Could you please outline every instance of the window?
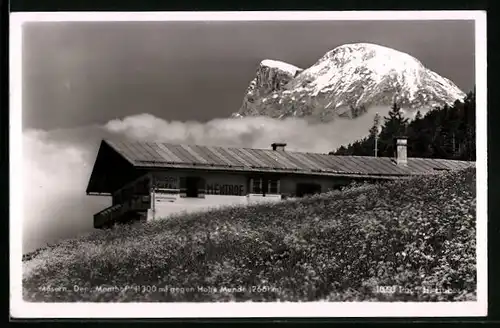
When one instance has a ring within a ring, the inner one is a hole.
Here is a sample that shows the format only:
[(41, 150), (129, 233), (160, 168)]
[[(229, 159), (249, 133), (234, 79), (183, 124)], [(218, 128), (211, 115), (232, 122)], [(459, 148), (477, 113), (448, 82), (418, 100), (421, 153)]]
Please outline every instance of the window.
[(181, 177), (180, 180), (180, 197), (197, 198), (205, 198), (205, 179), (198, 177)]
[(253, 178), (251, 179), (250, 180), (250, 193), (257, 194), (279, 194), (280, 192), (280, 182), (278, 179), (258, 178)]
[(280, 181), (278, 180), (270, 180), (272, 179), (268, 180), (268, 189), (270, 194), (279, 194)]
[(304, 197), (304, 196), (316, 194), (321, 192), (321, 187), (319, 184), (309, 183), (299, 183), (297, 184), (296, 195), (299, 197)]
[(261, 193), (263, 192), (262, 187), (262, 178), (252, 178), (254, 179), (250, 179), (250, 193), (254, 193), (256, 194)]

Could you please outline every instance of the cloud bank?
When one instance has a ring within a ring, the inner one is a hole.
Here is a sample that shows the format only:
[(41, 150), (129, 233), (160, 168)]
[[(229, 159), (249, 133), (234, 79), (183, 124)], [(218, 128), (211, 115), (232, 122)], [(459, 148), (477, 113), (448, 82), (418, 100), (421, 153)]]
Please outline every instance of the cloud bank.
[(325, 124), (314, 124), (301, 119), (278, 120), (264, 117), (257, 117), (238, 119), (215, 119), (206, 123), (192, 122), (166, 121), (149, 114), (140, 114), (110, 121), (101, 126), (86, 126), (73, 129), (61, 129), (48, 131), (36, 130), (28, 130), (23, 133), (24, 203), (23, 234), (23, 254), (59, 239), (72, 237), (91, 230), (93, 214), (110, 205), (111, 201), (108, 197), (86, 196), (85, 191), (101, 139), (110, 137), (127, 139), (223, 146), (269, 148), (272, 142), (286, 142), (289, 150), (316, 152), (326, 152), (365, 136), (371, 124), (372, 116), (355, 120), (340, 120)]

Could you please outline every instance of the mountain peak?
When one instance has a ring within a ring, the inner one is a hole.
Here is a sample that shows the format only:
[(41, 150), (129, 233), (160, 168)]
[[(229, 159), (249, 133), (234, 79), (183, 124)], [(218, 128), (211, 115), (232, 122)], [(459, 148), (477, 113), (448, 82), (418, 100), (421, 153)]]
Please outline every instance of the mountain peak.
[(287, 63), (282, 61), (270, 59), (265, 59), (261, 61), (260, 66), (272, 68), (284, 71), (289, 73), (295, 76), (296, 72), (298, 71), (302, 71), (302, 69), (296, 66)]
[(452, 103), (457, 100), (462, 100), (465, 95), (453, 82), (426, 68), (419, 60), (408, 54), (388, 47), (370, 43), (352, 43), (339, 46), (327, 52), (312, 66), (304, 70), (292, 65), (276, 60), (265, 59), (260, 63), (256, 76), (247, 91), (239, 116), (260, 115), (275, 117), (300, 116), (319, 116), (320, 120), (328, 120), (345, 113), (345, 109), (356, 107), (388, 106), (397, 101), (403, 108), (411, 110), (419, 109), (423, 111), (434, 107)]
[[(424, 67), (419, 60), (408, 54), (388, 47), (370, 43), (353, 43), (339, 46), (328, 52), (320, 59), (320, 61), (329, 59), (330, 60), (334, 59), (338, 61), (353, 62), (360, 63), (364, 61), (375, 61), (371, 64), (379, 64), (385, 67), (393, 66), (397, 65), (410, 67), (415, 69)], [(388, 65), (387, 61), (395, 61)]]

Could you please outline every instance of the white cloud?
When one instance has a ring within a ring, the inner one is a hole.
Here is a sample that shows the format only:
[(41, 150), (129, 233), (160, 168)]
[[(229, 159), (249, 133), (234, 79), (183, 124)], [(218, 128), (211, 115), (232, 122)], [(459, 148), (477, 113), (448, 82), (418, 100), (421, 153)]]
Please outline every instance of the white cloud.
[(79, 144), (66, 144), (64, 140), (50, 140), (50, 132), (36, 131), (29, 131), (24, 134), (23, 138), (24, 158), (23, 163), (24, 174), (23, 178), (24, 188), (23, 249), (29, 250), (59, 238), (71, 237), (77, 232), (90, 230), (92, 226), (90, 219), (92, 212), (102, 205), (106, 206), (109, 201), (103, 199), (90, 201), (85, 198), (85, 188), (91, 168), (89, 149)]
[(215, 119), (206, 123), (190, 122), (166, 121), (149, 114), (141, 114), (111, 121), (106, 124), (104, 128), (109, 132), (130, 138), (141, 140), (161, 140), (176, 143), (189, 143), (205, 145), (236, 146), (263, 148), (269, 148), (271, 143), (278, 141), (287, 142), (289, 150), (317, 152), (328, 152), (342, 145), (367, 135), (375, 114), (353, 120), (340, 119), (330, 123), (309, 123), (305, 120), (292, 118), (280, 120), (263, 117), (249, 117), (241, 119)]

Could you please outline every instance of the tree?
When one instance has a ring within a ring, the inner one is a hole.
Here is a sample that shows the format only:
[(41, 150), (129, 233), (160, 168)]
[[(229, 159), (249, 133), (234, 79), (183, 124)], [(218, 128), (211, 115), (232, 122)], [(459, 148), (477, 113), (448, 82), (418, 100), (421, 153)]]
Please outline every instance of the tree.
[(381, 127), (380, 126), (380, 121), (381, 119), (379, 114), (377, 112), (374, 118), (374, 122), (372, 128), (369, 130), (370, 134), (370, 138), (372, 138), (374, 142), (374, 156), (377, 157), (378, 155), (378, 139)]
[(371, 129), (369, 131), (371, 136), (374, 136), (379, 134), (380, 132), (380, 124), (381, 118), (379, 114), (377, 112), (376, 114), (373, 121), (373, 125)]
[(378, 156), (393, 157), (395, 148), (394, 138), (405, 134), (408, 138), (408, 157), (421, 157), (466, 160), (476, 160), (475, 135), (475, 92), (471, 92), (461, 101), (457, 101), (451, 106), (446, 105), (441, 108), (436, 108), (427, 112), (424, 116), (419, 110), (411, 122), (404, 117), (400, 107), (395, 103), (391, 108), (388, 117), (384, 117), (384, 122), (377, 139), (376, 118), (368, 136), (345, 147), (341, 147), (331, 154), (373, 156), (375, 141), (377, 140)]
[(343, 145), (335, 151), (330, 152), (329, 154), (332, 155), (346, 155), (348, 148), (350, 145), (349, 143), (348, 147), (343, 146)]
[(463, 109), (463, 118), (461, 126), (461, 130), (463, 130), (464, 138), (461, 151), (459, 158), (465, 160), (476, 160), (476, 149), (475, 140), (476, 136), (475, 115), (476, 115), (475, 110), (476, 105), (475, 96), (475, 92), (470, 92), (464, 100)]
[(427, 157), (425, 156), (428, 152), (429, 146), (429, 139), (426, 133), (425, 122), (423, 117), (420, 111), (417, 111), (415, 118), (408, 126), (408, 157)]
[(400, 106), (395, 102), (393, 104), (389, 113), (389, 117), (384, 117), (384, 125), (380, 134), (379, 141), (379, 155), (381, 156), (390, 157), (394, 155), (395, 148), (394, 139), (396, 137), (401, 136), (406, 134), (407, 127), (408, 123), (408, 119), (404, 117)]

